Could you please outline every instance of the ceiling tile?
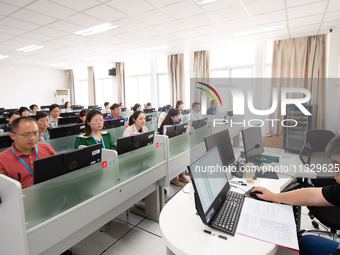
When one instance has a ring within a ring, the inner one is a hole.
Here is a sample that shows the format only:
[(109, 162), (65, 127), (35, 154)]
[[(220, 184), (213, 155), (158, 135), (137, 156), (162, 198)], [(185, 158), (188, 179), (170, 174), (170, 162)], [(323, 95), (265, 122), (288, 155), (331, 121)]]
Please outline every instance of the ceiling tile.
[(98, 1), (94, 0), (81, 0), (81, 3), (77, 1), (63, 0), (49, 0), (57, 4), (59, 4), (71, 9), (78, 11), (82, 11), (89, 8), (93, 7), (100, 4)]
[(106, 3), (106, 4), (130, 16), (132, 16), (141, 13), (153, 10), (155, 7), (149, 3), (143, 0), (131, 0), (125, 1), (117, 0), (113, 0)]
[[(321, 14), (317, 15), (315, 15), (302, 18), (294, 19), (289, 20), (289, 26), (291, 27), (295, 27), (307, 25), (312, 24), (320, 24), (322, 20), (323, 15)], [(340, 17), (339, 18), (340, 20)]]
[(312, 15), (324, 13), (325, 10), (327, 5), (327, 2), (323, 1), (322, 2), (318, 2), (313, 4), (305, 5), (297, 7), (287, 9), (288, 17), (290, 19), (298, 18)]
[(148, 25), (145, 23), (132, 17), (128, 17), (130, 18), (127, 18), (119, 20), (113, 22), (113, 24), (125, 29), (130, 30), (138, 30), (138, 29), (147, 27)]
[(230, 0), (226, 1), (218, 1), (207, 4), (201, 5), (201, 7), (204, 11), (209, 12), (218, 10), (234, 6), (240, 5), (240, 4), (239, 0)]
[(281, 21), (286, 21), (286, 13), (283, 9), (282, 11), (271, 12), (269, 13), (257, 15), (252, 17), (252, 18), (256, 25), (266, 24), (269, 23)]
[(127, 15), (106, 5), (102, 4), (102, 5), (97, 6), (82, 12), (84, 13), (91, 16), (98, 18), (104, 21), (109, 22), (116, 20), (117, 20), (128, 17), (127, 16)]
[(172, 4), (176, 2), (180, 2), (185, 0), (145, 0), (148, 2), (153, 5), (157, 7), (160, 7)]
[(23, 7), (29, 4), (30, 3), (36, 1), (34, 0), (1, 0), (0, 2), (2, 2), (6, 3), (20, 7)]
[(79, 26), (72, 23), (71, 23), (61, 20), (54, 22), (48, 25), (49, 29), (50, 28), (56, 29), (64, 31), (71, 33), (73, 33), (77, 31), (81, 30), (85, 28), (84, 26)]
[(49, 36), (33, 32), (29, 32), (22, 35), (23, 38), (27, 38), (35, 40), (38, 42), (43, 41), (47, 41), (53, 39), (53, 36)]
[(330, 12), (326, 13), (323, 21), (325, 22), (334, 21), (340, 20), (340, 11), (336, 11), (334, 12)]
[(50, 23), (56, 20), (56, 19), (51, 17), (34, 12), (25, 9), (21, 9), (21, 10), (15, 13), (10, 17), (14, 18), (18, 18), (17, 19), (26, 21), (40, 25), (45, 25)]
[(8, 17), (10, 18), (6, 18), (0, 21), (0, 25), (4, 25), (10, 27), (16, 28), (18, 29), (29, 30), (27, 31), (33, 30), (41, 26), (31, 23), (22, 21), (17, 19), (12, 18)]
[(338, 0), (329, 0), (329, 4), (327, 10), (329, 12), (331, 12), (340, 10), (340, 1)]
[(245, 18), (241, 19), (238, 19), (230, 21), (228, 21), (221, 24), (225, 27), (225, 28), (229, 30), (240, 29), (252, 27), (254, 26), (253, 22), (249, 19), (251, 18)]
[(212, 25), (209, 25), (196, 28), (194, 30), (198, 32), (203, 35), (208, 35), (214, 33), (225, 33), (225, 28), (220, 25), (215, 25), (216, 24)]
[(318, 24), (314, 25), (303, 26), (299, 27), (291, 28), (290, 29), (291, 34), (295, 34), (307, 32), (314, 32), (314, 34), (317, 34), (318, 31), (320, 26), (321, 25)]
[(177, 18), (177, 19), (184, 18), (189, 16), (196, 15), (202, 13), (203, 13), (202, 9), (195, 3), (191, 0), (185, 0), (187, 1), (180, 2), (170, 5), (161, 8), (163, 10), (171, 16)]
[(201, 35), (197, 32), (193, 30), (183, 30), (185, 31), (181, 31), (173, 32), (172, 34), (177, 37), (181, 39), (186, 39), (199, 36)]
[(103, 21), (81, 13), (78, 13), (63, 20), (70, 22), (79, 26), (91, 27), (94, 26), (98, 25), (103, 23)]
[(42, 0), (39, 0), (35, 2), (26, 7), (27, 9), (56, 18), (62, 19), (76, 13), (74, 10), (70, 9), (54, 3)]
[(13, 35), (2, 32), (0, 34), (0, 41), (8, 40), (9, 39), (13, 37)]
[(184, 30), (189, 28), (188, 26), (176, 20), (169, 22), (158, 25), (156, 26), (159, 28), (169, 33), (176, 31)]
[(26, 32), (23, 30), (18, 29), (14, 29), (14, 28), (1, 25), (0, 24), (0, 29), (1, 33), (3, 33), (13, 35), (20, 35), (24, 33)]
[(249, 3), (246, 3), (244, 4), (246, 8), (250, 15), (254, 15), (271, 12), (284, 9), (285, 8), (284, 4), (284, 0), (274, 0), (276, 1), (270, 0), (260, 0)]
[(332, 26), (333, 30), (333, 34), (335, 32), (339, 32), (340, 30), (340, 20), (338, 20), (336, 21), (324, 22), (322, 25), (320, 30), (322, 30), (324, 32), (329, 33), (329, 30)]
[(20, 9), (16, 6), (9, 4), (5, 3), (1, 3), (0, 14), (5, 15), (5, 16), (9, 15), (18, 10)]
[(218, 24), (212, 17), (207, 14), (203, 13), (204, 14), (201, 14), (185, 18), (179, 20), (188, 26), (192, 28), (208, 25), (214, 24), (218, 25)]
[(212, 12), (210, 14), (220, 22), (223, 22), (231, 20), (243, 18), (247, 18), (248, 16), (244, 9), (243, 10), (242, 6), (237, 6), (233, 7), (227, 8)]
[[(322, 1), (320, 0), (285, 0), (286, 2), (287, 8), (295, 7), (303, 5), (310, 4)], [(322, 0), (324, 1), (326, 1), (324, 0)], [(329, 0), (326, 0), (327, 1)]]
[(34, 32), (50, 36), (55, 37), (59, 37), (67, 35), (69, 33), (67, 33), (63, 31), (50, 28), (46, 27), (42, 27), (40, 28), (35, 30)]
[(150, 28), (145, 28), (138, 30), (138, 32), (146, 36), (146, 37), (150, 37), (160, 35), (167, 33), (162, 30), (156, 27), (148, 27)]
[(145, 37), (144, 35), (139, 33), (140, 32), (135, 31), (133, 32), (129, 32), (118, 34), (117, 37), (121, 38), (128, 41), (134, 41)]
[(281, 37), (289, 38), (289, 34), (288, 29), (284, 29), (284, 30), (268, 32), (264, 33), (261, 33), (262, 36), (266, 39)]
[(158, 9), (155, 10), (151, 11), (141, 14), (136, 15), (135, 18), (136, 18), (150, 25), (155, 25), (168, 22), (174, 19), (168, 15), (164, 12)]

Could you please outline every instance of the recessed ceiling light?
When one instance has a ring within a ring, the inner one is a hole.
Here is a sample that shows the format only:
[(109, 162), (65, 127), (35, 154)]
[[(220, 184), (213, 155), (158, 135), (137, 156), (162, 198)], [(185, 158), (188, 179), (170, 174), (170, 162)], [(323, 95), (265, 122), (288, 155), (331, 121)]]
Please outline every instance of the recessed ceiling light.
[(194, 0), (198, 5), (202, 5), (207, 4), (218, 1), (219, 0)]
[(28, 52), (40, 49), (44, 47), (45, 46), (31, 45), (30, 46), (22, 47), (24, 48), (17, 49), (17, 51), (22, 52)]
[(3, 59), (8, 58), (10, 56), (4, 55), (0, 55), (0, 60)]
[(75, 32), (74, 33), (78, 35), (85, 36), (87, 36), (99, 33), (105, 32), (112, 29), (118, 28), (118, 26), (111, 25), (113, 24), (111, 23), (103, 23), (103, 24), (95, 26), (82, 30)]

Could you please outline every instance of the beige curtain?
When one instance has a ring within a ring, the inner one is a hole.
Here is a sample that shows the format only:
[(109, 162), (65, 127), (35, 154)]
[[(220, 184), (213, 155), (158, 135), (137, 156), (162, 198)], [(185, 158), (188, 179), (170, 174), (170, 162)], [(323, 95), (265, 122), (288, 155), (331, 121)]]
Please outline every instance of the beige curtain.
[(183, 100), (184, 98), (184, 54), (177, 54), (173, 55), (169, 55), (168, 58), (168, 74), (170, 87), (171, 95), (171, 101), (173, 106), (175, 106), (177, 101), (179, 100)]
[(124, 62), (117, 62), (116, 65), (116, 76), (118, 87), (118, 103), (123, 103), (125, 106), (125, 77)]
[[(308, 89), (311, 93), (311, 99), (309, 104), (318, 105), (317, 128), (319, 129), (323, 129), (324, 119), (325, 99), (324, 101), (325, 89), (325, 83), (323, 78), (325, 78), (326, 54), (326, 35), (317, 35), (308, 37), (298, 38), (276, 41), (274, 43), (272, 68), (273, 88), (278, 88), (278, 106), (281, 106), (281, 96), (280, 91), (282, 87), (291, 87)], [(277, 122), (277, 124), (270, 128), (272, 134), (281, 135), (283, 131), (281, 124)], [(280, 107), (278, 107), (278, 110), (269, 117), (273, 119), (282, 119)], [(291, 98), (298, 96), (296, 95), (290, 95)]]
[(195, 102), (199, 102), (200, 103), (202, 108), (206, 109), (209, 105), (209, 99), (206, 93), (202, 94), (202, 90), (198, 89), (194, 89), (195, 87), (202, 87), (202, 85), (196, 83), (196, 81), (204, 82), (205, 83), (209, 83), (209, 66), (210, 60), (209, 51), (207, 50), (201, 50), (203, 51), (198, 51), (194, 52), (194, 66), (193, 73), (194, 83), (196, 84), (190, 84), (191, 91), (193, 88), (195, 93), (194, 94), (194, 98), (191, 103)]
[(74, 74), (72, 69), (68, 70), (65, 70), (66, 74), (67, 82), (67, 88), (69, 89), (70, 93), (70, 100), (72, 105), (76, 104), (75, 103), (75, 93), (74, 78)]
[(88, 102), (89, 106), (94, 105), (96, 105), (95, 85), (95, 79), (94, 70), (93, 66), (89, 66), (88, 68), (87, 66), (88, 72)]

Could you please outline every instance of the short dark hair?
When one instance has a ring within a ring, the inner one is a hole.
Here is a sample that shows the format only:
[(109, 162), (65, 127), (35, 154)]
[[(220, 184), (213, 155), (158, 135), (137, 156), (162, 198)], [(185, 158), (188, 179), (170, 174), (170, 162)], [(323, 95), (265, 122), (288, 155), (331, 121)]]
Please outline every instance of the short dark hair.
[(340, 154), (340, 135), (337, 136), (330, 140), (325, 150), (328, 157), (331, 158), (332, 155)]
[(145, 113), (141, 111), (135, 111), (129, 118), (129, 125), (130, 127), (133, 123), (134, 125), (135, 120), (134, 122), (133, 119), (137, 120), (136, 119), (140, 116), (138, 115), (143, 114)]
[(215, 102), (216, 101), (212, 100), (210, 101), (210, 105), (215, 104)]
[(20, 113), (17, 111), (14, 111), (10, 112), (7, 116), (8, 120), (9, 119), (14, 115), (16, 115), (20, 116)]
[(24, 111), (29, 111), (29, 109), (28, 108), (23, 106), (24, 107), (20, 107), (18, 111), (20, 115), (21, 116)]
[(116, 103), (115, 103), (109, 108), (112, 110), (113, 110), (118, 107), (121, 107)]
[(168, 104), (169, 105), (163, 106), (162, 111), (162, 112), (166, 112), (165, 111), (170, 109), (172, 106)]
[(50, 113), (53, 109), (58, 108), (59, 108), (60, 111), (60, 106), (57, 104), (52, 104), (49, 108)]
[[(88, 123), (89, 122), (91, 121), (94, 116), (99, 114), (100, 115), (103, 117), (103, 114), (98, 110), (94, 109), (90, 111), (89, 112), (86, 116), (85, 126), (84, 131), (85, 136), (90, 136), (91, 132), (92, 132), (91, 128)], [(104, 130), (104, 125), (103, 128)]]
[(138, 108), (142, 106), (138, 103), (136, 103), (133, 107), (133, 111), (137, 111), (137, 107)]
[(109, 102), (104, 102), (104, 103), (105, 108), (108, 104), (109, 106)]
[(33, 107), (35, 107), (39, 108), (38, 107), (36, 104), (33, 104), (28, 107), (32, 110), (35, 108)]
[(192, 104), (192, 108), (197, 107), (195, 106), (200, 105), (200, 103), (198, 102), (193, 102)]
[(172, 117), (176, 116), (180, 114), (179, 110), (175, 108), (171, 108), (166, 116), (163, 121), (159, 129), (159, 133), (163, 133), (162, 132), (164, 125), (172, 125), (174, 124), (171, 118)]
[(47, 117), (50, 115), (46, 112), (37, 112), (36, 117), (36, 121), (37, 121), (42, 118)]
[(147, 106), (151, 106), (152, 105), (149, 101), (146, 105)]
[(10, 132), (12, 133), (14, 133), (18, 130), (20, 122), (24, 121), (28, 122), (32, 122), (35, 123), (34, 119), (30, 117), (20, 117), (16, 119), (11, 123)]
[(178, 100), (176, 104), (176, 109), (178, 109), (181, 104), (184, 104), (184, 102), (180, 100)]

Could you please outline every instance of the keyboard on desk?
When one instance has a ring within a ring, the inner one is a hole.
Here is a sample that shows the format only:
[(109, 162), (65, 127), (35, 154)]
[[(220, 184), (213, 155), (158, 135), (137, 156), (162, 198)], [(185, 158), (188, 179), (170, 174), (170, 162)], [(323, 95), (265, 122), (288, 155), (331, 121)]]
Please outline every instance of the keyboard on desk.
[(236, 192), (230, 191), (229, 191), (224, 202), (221, 206), (219, 210), (216, 214), (214, 219), (211, 223), (211, 227), (222, 231), (228, 234), (235, 235), (236, 230), (240, 214), (244, 199), (244, 195)]

